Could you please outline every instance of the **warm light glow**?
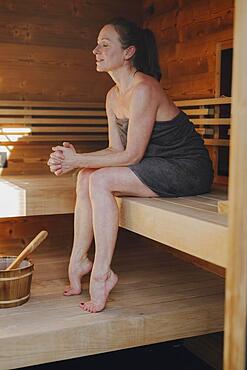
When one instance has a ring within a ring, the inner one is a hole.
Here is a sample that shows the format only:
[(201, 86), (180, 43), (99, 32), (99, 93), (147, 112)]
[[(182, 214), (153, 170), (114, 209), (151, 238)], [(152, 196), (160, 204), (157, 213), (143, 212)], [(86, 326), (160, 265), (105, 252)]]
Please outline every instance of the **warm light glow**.
[(25, 216), (26, 214), (26, 190), (2, 178), (0, 184), (0, 216), (2, 217), (6, 217)]
[(2, 131), (4, 133), (14, 133), (18, 132), (18, 134), (21, 133), (19, 134), (31, 133), (31, 128), (2, 128), (1, 132)]
[(29, 135), (32, 131), (30, 127), (0, 127), (0, 142), (16, 142), (20, 139), (25, 136), (29, 136)]
[(17, 141), (24, 136), (28, 136), (28, 134), (23, 134), (25, 135), (21, 134), (23, 135), (0, 135), (0, 141), (5, 142), (15, 142)]

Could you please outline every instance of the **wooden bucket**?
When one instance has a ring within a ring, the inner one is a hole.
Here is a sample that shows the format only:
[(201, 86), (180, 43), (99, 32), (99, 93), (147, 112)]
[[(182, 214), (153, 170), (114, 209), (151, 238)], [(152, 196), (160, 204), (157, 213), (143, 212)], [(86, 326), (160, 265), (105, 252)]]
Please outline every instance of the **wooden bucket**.
[(32, 262), (28, 259), (23, 260), (18, 268), (8, 271), (4, 271), (14, 260), (17, 257), (13, 256), (0, 256), (0, 308), (6, 308), (15, 307), (23, 304), (29, 300), (30, 294), (32, 275), (34, 266)]

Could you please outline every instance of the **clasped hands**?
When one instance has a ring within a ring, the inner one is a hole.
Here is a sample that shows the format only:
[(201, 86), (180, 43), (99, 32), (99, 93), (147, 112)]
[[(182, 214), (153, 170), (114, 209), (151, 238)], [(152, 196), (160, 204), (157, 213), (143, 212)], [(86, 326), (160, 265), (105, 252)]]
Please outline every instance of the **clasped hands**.
[(49, 170), (57, 176), (61, 175), (70, 171), (76, 168), (76, 151), (73, 145), (67, 142), (63, 142), (63, 146), (57, 146), (52, 148), (53, 152), (50, 155), (50, 157), (47, 163), (47, 164), (50, 168), (51, 169)]

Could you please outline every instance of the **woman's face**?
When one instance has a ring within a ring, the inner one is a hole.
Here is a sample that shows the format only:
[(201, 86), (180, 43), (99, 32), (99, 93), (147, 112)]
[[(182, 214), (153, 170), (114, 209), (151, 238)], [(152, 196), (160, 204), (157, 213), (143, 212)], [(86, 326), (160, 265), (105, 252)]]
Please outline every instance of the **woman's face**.
[(93, 51), (93, 53), (96, 57), (96, 70), (100, 72), (109, 72), (117, 69), (121, 67), (124, 63), (126, 59), (126, 50), (123, 49), (120, 42), (119, 35), (115, 29), (112, 25), (105, 25), (101, 30), (98, 37), (98, 43), (96, 47)]

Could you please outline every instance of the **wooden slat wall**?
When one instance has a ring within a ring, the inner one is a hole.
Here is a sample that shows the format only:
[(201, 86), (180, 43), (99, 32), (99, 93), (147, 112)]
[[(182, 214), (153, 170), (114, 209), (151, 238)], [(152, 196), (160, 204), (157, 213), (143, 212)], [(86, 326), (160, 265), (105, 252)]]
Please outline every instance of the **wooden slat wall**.
[(121, 15), (131, 17), (134, 21), (141, 22), (141, 0), (129, 1), (127, 5), (125, 0), (112, 1), (108, 0), (94, 0), (90, 1), (80, 0), (22, 0), (0, 1), (0, 27), (1, 31), (0, 40), (0, 100), (13, 100), (18, 99), (65, 101), (104, 101), (105, 93), (112, 84), (111, 79), (105, 74), (95, 72), (95, 60), (92, 51), (96, 44), (97, 34), (104, 23), (112, 17)]
[(217, 43), (227, 40), (232, 39), (233, 29), (233, 0), (144, 0), (144, 25), (152, 29), (155, 34), (157, 40), (163, 77), (162, 84), (174, 100), (210, 97), (215, 97), (216, 80), (216, 49)]
[(96, 103), (49, 102), (29, 101), (8, 101), (0, 100), (0, 152), (5, 154), (7, 158), (7, 168), (0, 168), (0, 175), (17, 174), (35, 174), (48, 173), (50, 168), (46, 165), (52, 146), (60, 144), (64, 141), (68, 141), (74, 143), (77, 151), (84, 152), (96, 150), (107, 146), (107, 122), (104, 104)]
[[(8, 154), (8, 168), (0, 168), (0, 175), (21, 175), (30, 174), (28, 175), (37, 174), (49, 174), (49, 168), (46, 163), (48, 161), (52, 146), (62, 144), (62, 142), (58, 142), (38, 143), (26, 143), (22, 145), (13, 145), (6, 147), (4, 146), (2, 150), (7, 150)], [(72, 142), (78, 152), (88, 152), (101, 149), (107, 146), (107, 143), (98, 141), (99, 142)]]
[[(64, 101), (81, 102), (104, 102), (106, 92), (112, 85), (112, 80), (104, 73), (97, 73), (95, 69), (95, 58), (91, 52), (96, 44), (97, 34), (104, 23), (112, 17), (121, 15), (128, 17), (137, 22), (141, 23), (141, 0), (131, 1), (119, 0), (115, 2), (110, 0), (93, 0), (89, 1), (81, 0), (9, 0), (0, 2), (0, 49), (0, 100)], [(49, 173), (46, 164), (53, 143), (32, 143), (23, 145), (15, 144), (8, 146), (0, 147), (1, 152), (8, 150), (9, 156), (8, 168), (0, 169), (0, 174), (20, 174)], [(79, 152), (86, 152), (100, 149), (106, 146), (105, 142), (97, 142), (74, 143)]]

